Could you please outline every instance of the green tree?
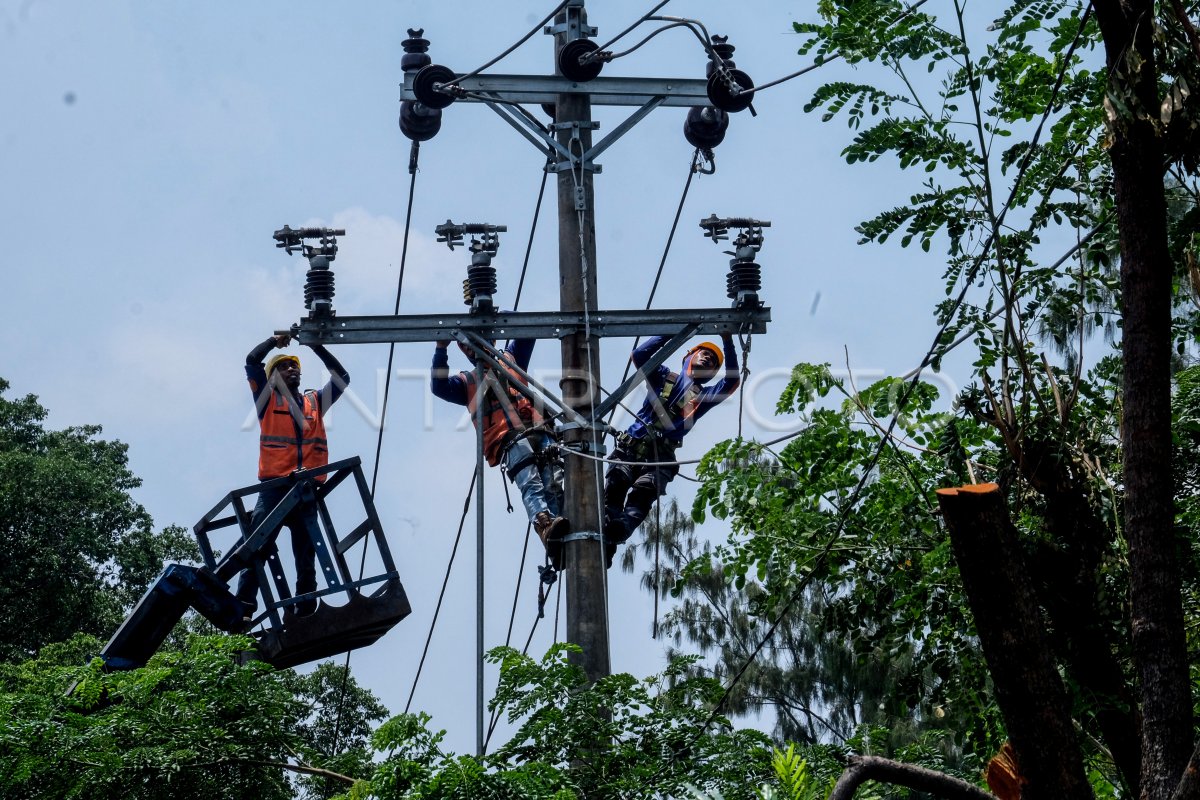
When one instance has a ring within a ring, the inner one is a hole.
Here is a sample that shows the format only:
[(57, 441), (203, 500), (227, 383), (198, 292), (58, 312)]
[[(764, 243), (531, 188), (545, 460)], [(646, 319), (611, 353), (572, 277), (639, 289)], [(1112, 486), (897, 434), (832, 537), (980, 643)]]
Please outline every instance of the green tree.
[[(79, 667), (98, 642), (84, 636), (45, 648), (37, 660), (0, 666), (0, 794), (7, 797), (56, 798), (288, 798), (297, 789), (310, 795), (361, 798), (578, 798), (679, 797), (695, 790), (730, 798), (755, 798), (763, 784), (779, 784), (769, 740), (758, 731), (734, 730), (726, 718), (709, 714), (720, 687), (712, 680), (688, 677), (683, 663), (645, 681), (617, 674), (588, 685), (580, 669), (567, 661), (570, 645), (557, 646), (539, 662), (502, 647), (489, 655), (501, 668), (494, 708), (518, 727), (513, 739), (482, 759), (443, 751), (443, 733), (431, 730), (427, 714), (405, 714), (387, 721), (370, 736), (370, 751), (360, 750), (362, 722), (375, 717), (379, 705), (368, 693), (342, 716), (351, 725), (332, 747), (330, 717), (309, 703), (331, 700), (342, 673), (334, 664), (305, 679), (244, 657), (253, 640), (247, 637), (192, 637), (186, 649), (160, 652), (144, 668), (106, 674), (97, 659)], [(323, 766), (342, 757), (355, 773), (338, 773)], [(328, 757), (315, 751), (341, 749), (350, 744), (355, 752)], [(791, 785), (800, 785), (790, 765)]]
[[(282, 680), (304, 706), (305, 711), (295, 727), (300, 742), (297, 748), (298, 757), (303, 763), (342, 775), (359, 779), (369, 777), (373, 769), (370, 742), (372, 723), (378, 723), (387, 718), (388, 711), (371, 692), (358, 684), (346, 666), (327, 661), (319, 664), (310, 672), (302, 674), (291, 671), (280, 673)], [(339, 782), (328, 776), (309, 775), (297, 778), (305, 797), (328, 798), (339, 790)]]
[(266, 664), (255, 661), (240, 665), (240, 655), (253, 644), (248, 637), (196, 637), (187, 650), (159, 652), (143, 669), (106, 674), (98, 659), (86, 662), (100, 642), (82, 635), (64, 644), (47, 646), (36, 660), (0, 666), (0, 793), (7, 797), (52, 798), (136, 798), (147, 800), (187, 797), (287, 799), (293, 795), (282, 768), (299, 740), (294, 727), (304, 712), (303, 705)]
[[(819, 742), (846, 743), (866, 724), (888, 729), (894, 747), (912, 742), (918, 733), (908, 704), (903, 702), (898, 683), (913, 680), (914, 655), (901, 653), (905, 640), (898, 640), (887, 654), (877, 651), (871, 662), (861, 659), (850, 637), (862, 634), (860, 630), (826, 622), (841, 614), (836, 587), (814, 581), (802, 590), (799, 600), (780, 618), (767, 658), (751, 658), (761, 633), (760, 620), (770, 599), (763, 582), (747, 577), (737, 585), (726, 579), (727, 566), (715, 557), (710, 543), (697, 536), (694, 520), (670, 501), (640, 529), (634, 544), (623, 553), (622, 568), (633, 573), (640, 557), (651, 566), (642, 574), (642, 588), (670, 604), (658, 629), (668, 639), (668, 656), (676, 659), (693, 650), (710, 657), (711, 664), (697, 662), (689, 665), (689, 674), (709, 676), (725, 684), (745, 668), (724, 701), (724, 709), (735, 714), (774, 712), (776, 740), (812, 744)], [(938, 707), (929, 719), (944, 726), (945, 709)], [(774, 471), (770, 461), (762, 461), (758, 467)]]
[(26, 659), (47, 643), (66, 640), (77, 632), (107, 637), (161, 569), (164, 561), (194, 559), (199, 553), (184, 529), (173, 526), (156, 533), (148, 512), (129, 495), (141, 482), (129, 471), (126, 444), (99, 439), (100, 427), (88, 425), (56, 431), (45, 428), (46, 411), (32, 395), (13, 400), (3, 396), (9, 385), (0, 378), (0, 548), (5, 553), (0, 565), (0, 661)]
[[(581, 668), (567, 661), (575, 645), (555, 645), (540, 662), (509, 648), (496, 648), (488, 658), (500, 664), (500, 679), (491, 707), (519, 726), (510, 741), (482, 759), (445, 753), (439, 746), (443, 734), (429, 732), (427, 715), (403, 715), (386, 723), (375, 735), (376, 748), (389, 753), (369, 786), (370, 797), (433, 800), (482, 797), (515, 798), (598, 798), (718, 796), (729, 798), (758, 798), (759, 787), (773, 779), (770, 740), (755, 730), (735, 730), (726, 718), (708, 713), (721, 688), (714, 680), (686, 676), (686, 662), (674, 662), (663, 674), (640, 681), (627, 674), (614, 674), (588, 684)], [(352, 798), (369, 796), (350, 792)]]
[[(774, 622), (816, 586), (834, 587), (825, 630), (844, 631), (863, 660), (913, 655), (912, 683), (898, 684), (913, 714), (925, 717), (936, 707), (969, 711), (962, 746), (983, 757), (1009, 736), (1032, 780), (1029, 796), (1087, 796), (1080, 751), (1100, 792), (1103, 779), (1131, 794), (1167, 798), (1180, 782), (1193, 741), (1179, 570), (1188, 552), (1173, 541), (1169, 395), (1172, 343), (1177, 356), (1193, 355), (1197, 316), (1187, 284), (1197, 234), (1195, 155), (1196, 108), (1189, 89), (1200, 79), (1194, 3), (1019, 1), (994, 10), (995, 20), (972, 19), (959, 1), (939, 6), (860, 0), (821, 3), (822, 22), (797, 25), (803, 52), (848, 61), (866, 81), (834, 81), (817, 88), (808, 109), (848, 122), (854, 137), (843, 153), (852, 164), (894, 157), (902, 169), (919, 171), (921, 184), (905, 202), (858, 225), (863, 241), (945, 248), (946, 301), (935, 312), (942, 332), (925, 365), (937, 367), (951, 347), (973, 346), (973, 380), (949, 420), (933, 414), (929, 386), (892, 379), (861, 391), (818, 366), (798, 366), (780, 411), (809, 411), (809, 427), (775, 454), (745, 442), (725, 443), (707, 456), (695, 513), (729, 519), (734, 535), (717, 555), (732, 579), (763, 581), (765, 618)], [(1016, 533), (1015, 574), (1027, 586), (1067, 703), (1054, 730), (1032, 724), (1045, 709), (1004, 699), (1022, 677), (980, 657), (981, 633), (1015, 625), (1008, 609), (971, 604), (932, 490), (979, 479), (996, 481), (1007, 499)], [(1096, 330), (1120, 333), (1121, 358), (1096, 359)], [(829, 405), (834, 388), (847, 397), (840, 409)]]

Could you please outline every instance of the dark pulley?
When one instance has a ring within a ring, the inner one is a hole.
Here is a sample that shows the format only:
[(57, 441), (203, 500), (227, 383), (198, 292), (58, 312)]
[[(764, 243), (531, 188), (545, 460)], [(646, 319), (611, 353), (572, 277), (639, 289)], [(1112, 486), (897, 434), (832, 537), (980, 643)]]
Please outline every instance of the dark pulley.
[(450, 68), (436, 64), (431, 64), (420, 69), (413, 78), (412, 90), (417, 99), (426, 106), (433, 109), (441, 109), (450, 105), (454, 100), (454, 96), (434, 90), (435, 84), (449, 84), (454, 82), (456, 75)]
[(414, 101), (402, 101), (399, 119), (399, 126), (403, 134), (412, 141), (420, 142), (427, 141), (435, 136), (440, 130), (442, 110), (435, 108), (428, 108), (422, 103)]
[(707, 106), (694, 106), (689, 109), (684, 125), (684, 134), (687, 141), (695, 147), (703, 149), (713, 149), (723, 141), (729, 122), (729, 117), (727, 113), (719, 109)]
[(587, 39), (575, 39), (566, 43), (558, 52), (557, 61), (558, 67), (562, 75), (575, 82), (586, 82), (595, 78), (600, 74), (603, 64), (597, 59), (580, 64), (580, 58), (595, 52), (598, 48), (594, 41)]
[(724, 111), (735, 113), (746, 109), (751, 105), (754, 93), (753, 89), (754, 85), (749, 75), (739, 69), (730, 69), (723, 72), (725, 76), (739, 87), (740, 91), (735, 95), (721, 71), (716, 71), (709, 79), (707, 85), (707, 94), (713, 106)]

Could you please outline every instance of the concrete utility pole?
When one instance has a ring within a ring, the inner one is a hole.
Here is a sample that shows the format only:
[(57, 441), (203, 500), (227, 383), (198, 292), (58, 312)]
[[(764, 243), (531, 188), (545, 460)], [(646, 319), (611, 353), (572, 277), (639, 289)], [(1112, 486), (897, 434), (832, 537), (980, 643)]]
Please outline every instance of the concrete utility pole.
[[(568, 457), (564, 464), (564, 511), (574, 530), (564, 548), (565, 561), (567, 640), (581, 646), (583, 669), (590, 682), (611, 673), (607, 617), (607, 579), (601, 530), (603, 485), (600, 464), (589, 459)], [(569, 163), (558, 171), (560, 307), (565, 312), (582, 311), (588, 320), (598, 309), (597, 295), (594, 200), (592, 163)], [(561, 345), (563, 370), (562, 393), (564, 402), (589, 419), (600, 387), (599, 338), (588, 328), (563, 338)], [(593, 144), (590, 95), (565, 93), (555, 99), (555, 125), (557, 141), (571, 153), (586, 154)], [(568, 6), (555, 22), (555, 52), (570, 42), (584, 37), (587, 17), (581, 1), (578, 6)], [(563, 432), (563, 443), (595, 453), (604, 437), (593, 427), (573, 426)]]
[[(411, 30), (405, 46), (400, 129), (416, 143), (434, 138), (440, 128), (443, 111), (456, 102), (484, 103), (545, 155), (558, 180), (560, 311), (500, 313), (490, 299), (467, 312), (427, 315), (353, 317), (337, 315), (332, 308), (332, 276), (310, 272), (308, 316), (290, 330), (303, 345), (434, 341), (452, 337), (472, 346), (487, 360), (486, 341), (502, 338), (559, 338), (562, 358), (562, 402), (537, 387), (563, 415), (560, 431), (565, 454), (565, 513), (573, 528), (565, 543), (567, 639), (582, 648), (581, 664), (590, 682), (611, 673), (607, 619), (607, 577), (602, 534), (602, 471), (599, 462), (570, 453), (603, 454), (604, 418), (649, 373), (673, 355), (691, 336), (765, 332), (771, 313), (757, 299), (757, 265), (750, 263), (757, 248), (739, 240), (729, 279), (733, 308), (598, 311), (593, 176), (601, 167), (594, 160), (654, 109), (666, 106), (690, 108), (699, 125), (712, 123), (712, 105), (737, 112), (750, 106), (752, 83), (726, 59), (733, 48), (714, 38), (709, 50), (710, 78), (676, 79), (599, 77), (603, 59), (590, 59), (597, 31), (588, 25), (583, 0), (568, 0), (545, 32), (554, 35), (555, 75), (494, 75), (457, 72), (432, 62), (422, 30)], [(637, 372), (601, 402), (599, 392), (599, 339), (608, 336), (630, 337), (662, 334), (672, 338)], [(593, 142), (592, 105), (628, 106), (636, 109), (598, 142)], [(702, 224), (716, 241), (731, 227), (755, 227), (770, 224), (743, 219), (717, 220), (715, 216)], [(437, 233), (484, 233), (504, 228), (486, 225), (454, 226), (448, 222)], [(555, 122), (547, 129), (526, 107), (554, 108)]]

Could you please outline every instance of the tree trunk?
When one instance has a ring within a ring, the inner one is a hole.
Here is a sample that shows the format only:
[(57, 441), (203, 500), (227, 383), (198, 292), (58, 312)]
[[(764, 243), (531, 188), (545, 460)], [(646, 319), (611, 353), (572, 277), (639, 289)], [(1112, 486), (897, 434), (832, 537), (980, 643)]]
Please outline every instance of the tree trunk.
[(1197, 800), (1200, 796), (1200, 745), (1198, 745), (1191, 758), (1173, 795), (1171, 800)]
[(1104, 41), (1110, 78), (1108, 94), (1115, 201), (1120, 238), (1123, 317), (1123, 445), (1126, 533), (1129, 543), (1133, 652), (1141, 683), (1143, 723), (1141, 797), (1147, 800), (1168, 800), (1182, 776), (1192, 749), (1192, 710), (1175, 539), (1171, 464), (1170, 371), (1172, 272), (1167, 246), (1162, 144), (1154, 127), (1160, 111), (1153, 40), (1153, 0), (1097, 0), (1093, 3)]
[(981, 484), (937, 491), (955, 556), (1008, 734), (1026, 782), (1023, 800), (1089, 800), (1094, 797), (1087, 780), (1071, 716), (1068, 696), (1057, 669), (1039, 606), (1019, 548), (1016, 531), (1010, 522), (1003, 494), (996, 484)]
[(1095, 730), (1109, 751), (1130, 797), (1138, 796), (1140, 783), (1141, 739), (1136, 695), (1131, 681), (1131, 655), (1124, 609), (1125, 597), (1115, 598), (1103, 589), (1102, 562), (1114, 539), (1114, 529), (1099, 518), (1088, 498), (1088, 486), (1071, 470), (1071, 459), (1063, 457), (1058, 448), (1047, 448), (1027, 437), (1021, 472), (1045, 501), (1045, 536), (1027, 550), (1031, 578), (1053, 629), (1052, 642), (1068, 673), (1073, 694), (1092, 709)]

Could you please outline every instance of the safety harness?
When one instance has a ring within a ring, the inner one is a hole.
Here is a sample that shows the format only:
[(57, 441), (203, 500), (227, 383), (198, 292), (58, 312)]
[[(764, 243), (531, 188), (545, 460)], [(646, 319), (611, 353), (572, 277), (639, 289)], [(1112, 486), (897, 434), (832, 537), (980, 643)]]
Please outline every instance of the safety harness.
[(636, 460), (645, 461), (655, 461), (670, 460), (682, 441), (666, 438), (667, 424), (690, 417), (699, 405), (701, 388), (693, 382), (672, 401), (671, 397), (680, 380), (680, 374), (669, 371), (653, 405), (654, 419), (652, 423), (643, 427), (647, 435), (636, 439), (624, 431), (616, 436), (616, 445)]
[(501, 451), (502, 455), (518, 442), (540, 432), (545, 434), (555, 443), (548, 446), (541, 436), (530, 440), (530, 452), (510, 465), (506, 465), (501, 461), (501, 469), (511, 480), (522, 470), (531, 465), (536, 465), (539, 469), (561, 462), (557, 446), (558, 435), (549, 424), (544, 422), (527, 428), (505, 438)]

